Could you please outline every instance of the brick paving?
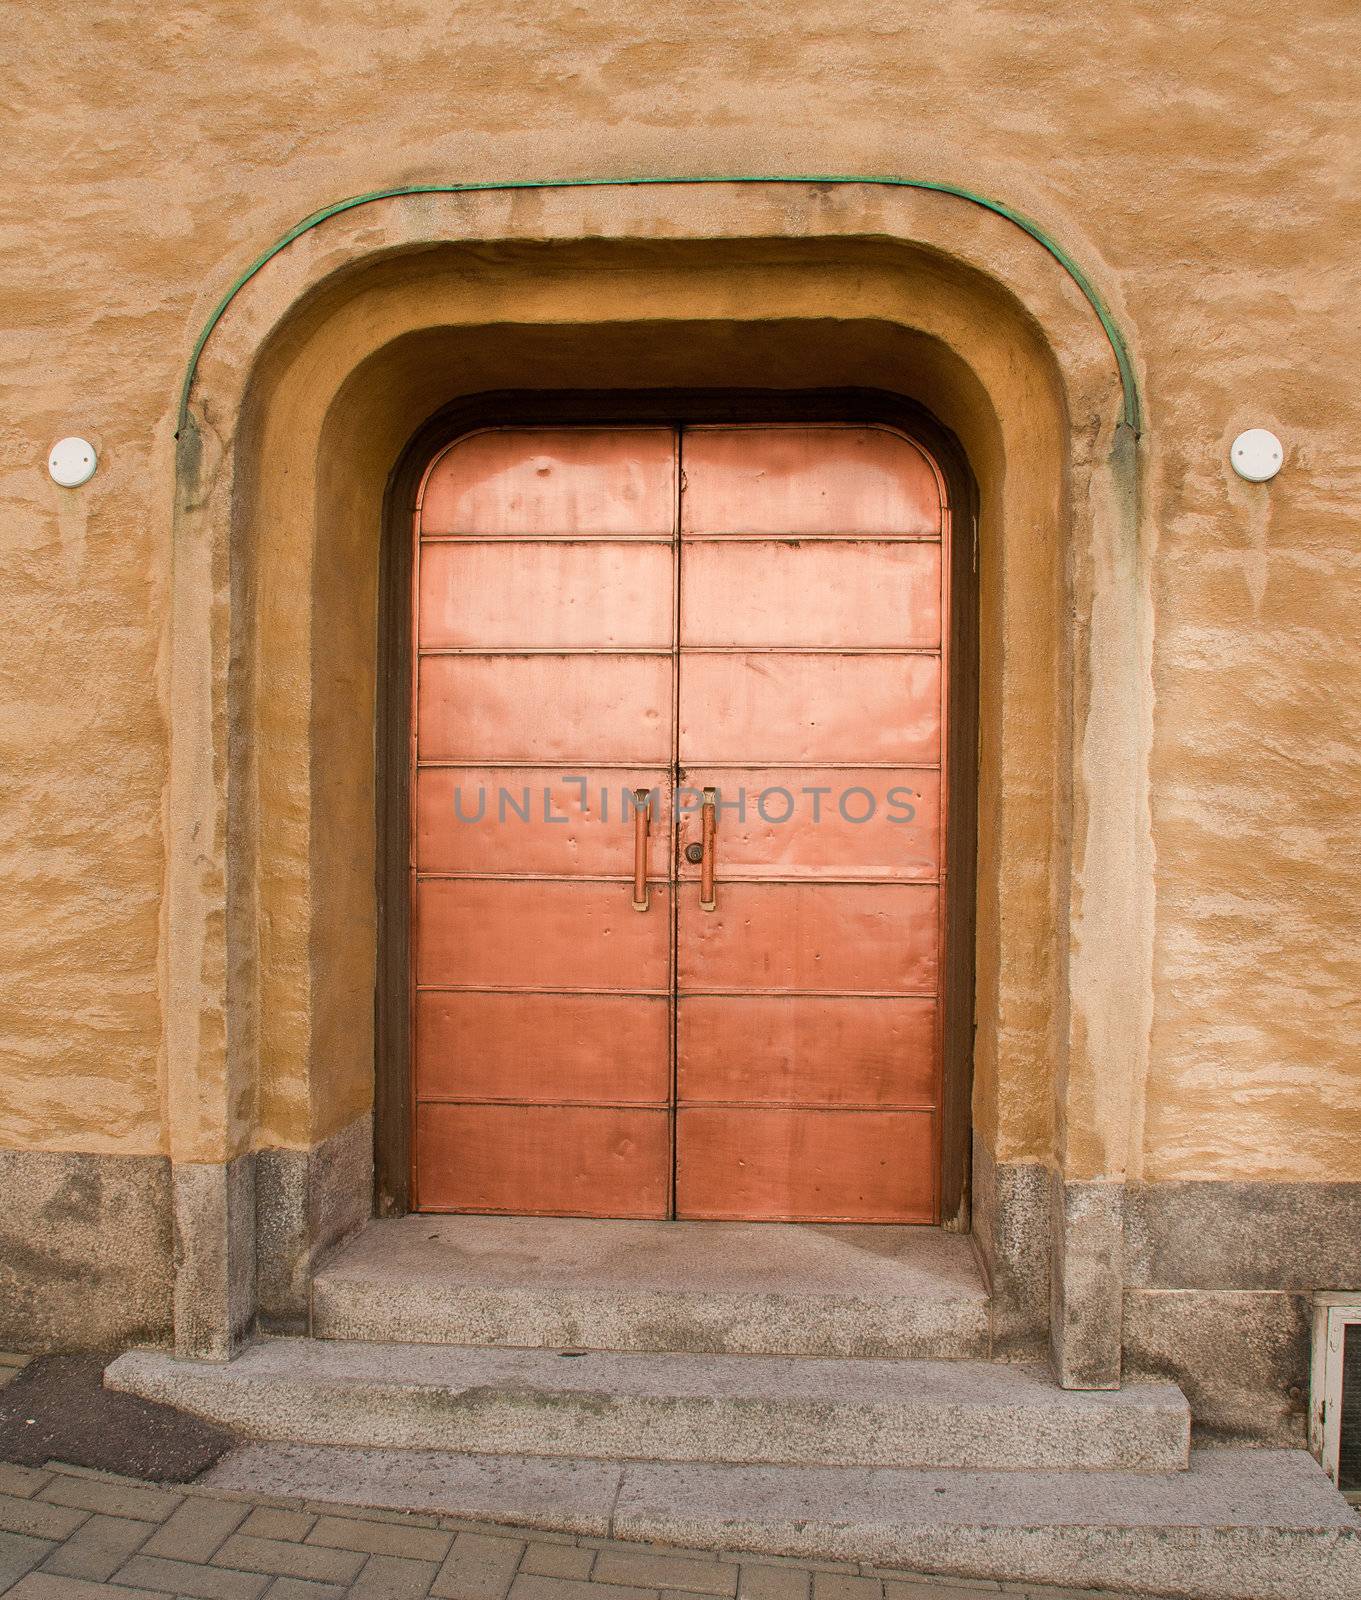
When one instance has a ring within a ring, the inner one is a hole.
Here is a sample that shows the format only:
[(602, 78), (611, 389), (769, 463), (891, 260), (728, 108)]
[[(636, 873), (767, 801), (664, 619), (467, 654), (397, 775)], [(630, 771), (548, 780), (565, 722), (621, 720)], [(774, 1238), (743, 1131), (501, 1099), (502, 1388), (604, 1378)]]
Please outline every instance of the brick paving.
[(862, 1565), (700, 1552), (502, 1527), (462, 1519), (241, 1495), (193, 1486), (171, 1488), (57, 1464), (38, 1469), (0, 1463), (0, 1594), (8, 1600), (163, 1600), (172, 1595), (201, 1600), (632, 1600), (992, 1600), (1022, 1596), (1040, 1600), (1119, 1600), (1107, 1594), (914, 1575)]

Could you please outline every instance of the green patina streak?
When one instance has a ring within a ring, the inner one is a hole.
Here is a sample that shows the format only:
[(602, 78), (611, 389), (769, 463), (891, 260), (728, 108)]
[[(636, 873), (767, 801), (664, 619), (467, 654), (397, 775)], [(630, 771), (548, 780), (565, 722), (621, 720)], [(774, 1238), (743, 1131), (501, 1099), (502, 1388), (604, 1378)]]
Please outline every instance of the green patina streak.
[(191, 389), (204, 345), (240, 290), (275, 256), (300, 236), (330, 218), (377, 201), (411, 196), (542, 189), (634, 187), (667, 184), (850, 184), (923, 190), (957, 197), (1006, 219), (1039, 243), (1066, 271), (1094, 310), (1107, 337), (1118, 368), (1123, 394), (1122, 423), (1137, 437), (1141, 430), (1141, 410), (1137, 382), (1126, 340), (1095, 286), (1068, 252), (1032, 220), (1003, 203), (952, 184), (936, 180), (877, 176), (795, 175), (747, 176), (711, 177), (653, 177), (526, 180), (414, 185), (385, 189), (348, 198), (316, 211), (299, 222), (263, 253), (235, 280), (206, 322), (192, 352), (181, 391), (178, 430), (185, 428)]

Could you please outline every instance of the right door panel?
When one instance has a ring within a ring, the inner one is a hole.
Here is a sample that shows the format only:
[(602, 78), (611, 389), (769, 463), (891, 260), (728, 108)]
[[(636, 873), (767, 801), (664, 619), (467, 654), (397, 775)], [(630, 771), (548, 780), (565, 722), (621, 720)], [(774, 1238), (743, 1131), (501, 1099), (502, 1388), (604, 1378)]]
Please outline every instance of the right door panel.
[[(945, 497), (934, 467), (910, 441), (889, 429), (823, 426), (686, 429), (682, 446), (678, 747), (676, 1210), (677, 1217), (902, 1222), (937, 1221), (944, 719)], [(702, 797), (714, 802), (715, 908), (702, 910), (699, 891)]]

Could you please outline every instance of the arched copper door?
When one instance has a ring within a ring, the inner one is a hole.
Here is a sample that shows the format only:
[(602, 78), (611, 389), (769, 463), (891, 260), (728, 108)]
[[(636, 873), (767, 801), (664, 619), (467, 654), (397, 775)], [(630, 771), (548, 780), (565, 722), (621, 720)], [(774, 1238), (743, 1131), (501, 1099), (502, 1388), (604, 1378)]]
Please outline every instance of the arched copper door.
[(416, 1206), (426, 1210), (612, 1216), (926, 1222), (938, 1219), (945, 704), (949, 516), (940, 473), (919, 446), (889, 428), (804, 424), (752, 427), (502, 429), (470, 435), (446, 449), (427, 472), (416, 517), (412, 825), (414, 1164)]

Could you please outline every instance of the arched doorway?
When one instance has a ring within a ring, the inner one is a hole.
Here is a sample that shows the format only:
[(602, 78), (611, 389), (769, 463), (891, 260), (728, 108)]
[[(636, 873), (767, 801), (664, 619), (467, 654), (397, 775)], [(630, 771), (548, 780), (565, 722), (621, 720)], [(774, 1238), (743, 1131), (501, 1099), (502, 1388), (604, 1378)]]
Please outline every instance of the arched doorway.
[[(646, 397), (720, 382), (783, 397), (811, 384), (912, 395), (961, 440), (980, 485), (977, 522), (955, 544), (977, 571), (979, 646), (977, 977), (972, 1189), (961, 1157), (951, 1198), (950, 1149), (964, 1151), (969, 1105), (945, 1087), (942, 1219), (973, 1231), (991, 1279), (997, 1347), (1034, 1352), (1054, 1327), (1064, 1381), (1108, 1381), (1120, 1288), (1117, 1250), (1091, 1275), (1091, 1206), (1075, 1244), (1063, 1204), (1100, 1188), (1102, 1240), (1117, 1227), (1121, 1152), (1141, 1060), (1147, 907), (1126, 892), (1147, 840), (1141, 786), (1147, 604), (1127, 392), (1093, 308), (1011, 222), (925, 192), (717, 185), (672, 188), (660, 210), (645, 190), (548, 193), (532, 212), (491, 195), (389, 200), (328, 220), (216, 312), (186, 395), (177, 462), (167, 891), (167, 1091), (177, 1213), (176, 1342), (184, 1352), (230, 1352), (255, 1313), (277, 1327), (305, 1321), (312, 1264), (344, 1231), (407, 1206), (407, 1166), (391, 1162), (391, 1132), (409, 1118), (409, 1083), (373, 1065), (396, 1059), (393, 967), (406, 1011), (403, 889), (374, 895), (374, 841), (405, 838), (385, 772), (406, 765), (404, 701), (397, 750), (374, 744), (374, 702), (409, 676), (409, 639), (394, 663), (382, 642), (402, 631), (378, 538), (385, 502), (402, 521), (405, 549), (420, 472), (458, 426), (566, 420), (563, 415), (499, 414), (487, 396), (591, 394), (574, 421), (675, 421)], [(411, 475), (392, 467), (432, 415), (440, 419)], [(731, 389), (717, 414), (683, 421), (736, 421)], [(630, 385), (616, 406), (599, 406), (599, 391)], [(1076, 1326), (1096, 1330), (1089, 1353), (1070, 1336)], [(372, 1185), (370, 1112), (380, 1131)], [(830, 420), (872, 421), (859, 407)]]

